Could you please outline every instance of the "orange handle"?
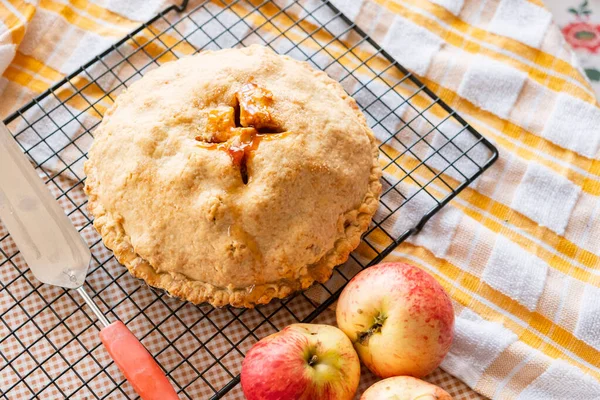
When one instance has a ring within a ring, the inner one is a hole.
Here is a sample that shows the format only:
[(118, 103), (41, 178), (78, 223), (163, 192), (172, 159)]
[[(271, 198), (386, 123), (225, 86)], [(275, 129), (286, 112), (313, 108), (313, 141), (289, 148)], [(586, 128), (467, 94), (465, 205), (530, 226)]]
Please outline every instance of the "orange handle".
[(111, 357), (142, 400), (177, 400), (178, 396), (162, 370), (147, 350), (125, 325), (120, 321), (116, 321), (101, 330), (100, 334), (100, 338)]

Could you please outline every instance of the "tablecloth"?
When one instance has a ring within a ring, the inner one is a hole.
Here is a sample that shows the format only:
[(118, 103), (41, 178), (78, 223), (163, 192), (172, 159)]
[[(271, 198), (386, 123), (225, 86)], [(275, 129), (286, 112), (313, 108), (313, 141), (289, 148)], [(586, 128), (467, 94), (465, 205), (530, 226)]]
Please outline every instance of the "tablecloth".
[[(486, 397), (530, 399), (600, 399), (600, 162), (600, 110), (593, 91), (568, 43), (540, 0), (334, 0), (335, 4), (396, 58), (423, 81), (500, 149), (500, 158), (494, 166), (439, 213), (416, 235), (398, 247), (387, 259), (405, 260), (432, 273), (451, 294), (456, 310), (456, 340), (441, 368), (429, 379), (448, 389), (458, 398)], [(0, 0), (0, 117), (8, 114), (168, 5), (162, 0), (121, 2), (116, 0)], [(2, 381), (9, 380), (2, 373), (9, 370), (0, 365)]]

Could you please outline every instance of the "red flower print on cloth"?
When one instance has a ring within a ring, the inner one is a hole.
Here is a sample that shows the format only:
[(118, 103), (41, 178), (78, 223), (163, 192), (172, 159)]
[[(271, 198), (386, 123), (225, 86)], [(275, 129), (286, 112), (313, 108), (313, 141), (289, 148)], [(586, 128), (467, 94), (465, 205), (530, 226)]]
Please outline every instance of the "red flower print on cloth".
[(574, 49), (585, 49), (592, 53), (597, 53), (600, 48), (600, 25), (594, 25), (589, 22), (592, 11), (589, 7), (589, 0), (584, 0), (577, 8), (571, 7), (567, 11), (575, 16), (576, 21), (569, 24), (563, 27), (562, 30), (566, 40)]
[(600, 25), (593, 25), (587, 22), (581, 21), (577, 22), (573, 22), (562, 28), (562, 31), (567, 41), (574, 49), (579, 48), (586, 49), (593, 53), (597, 53), (600, 48)]

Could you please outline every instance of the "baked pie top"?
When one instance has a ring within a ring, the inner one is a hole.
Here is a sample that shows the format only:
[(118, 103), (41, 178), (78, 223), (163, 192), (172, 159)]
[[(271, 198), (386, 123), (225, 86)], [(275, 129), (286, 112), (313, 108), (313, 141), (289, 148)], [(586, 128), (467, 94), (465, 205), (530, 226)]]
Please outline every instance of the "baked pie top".
[(95, 217), (94, 224), (106, 244), (133, 275), (176, 296), (195, 302), (248, 307), (286, 296), (317, 281), (327, 281), (333, 267), (345, 261), (352, 250), (356, 248), (376, 209), (381, 188), (376, 142), (355, 102), (337, 82), (303, 62), (279, 55), (261, 46), (251, 46), (246, 48), (204, 52), (166, 64), (150, 72), (120, 95), (95, 132), (95, 139), (85, 166), (89, 209)]

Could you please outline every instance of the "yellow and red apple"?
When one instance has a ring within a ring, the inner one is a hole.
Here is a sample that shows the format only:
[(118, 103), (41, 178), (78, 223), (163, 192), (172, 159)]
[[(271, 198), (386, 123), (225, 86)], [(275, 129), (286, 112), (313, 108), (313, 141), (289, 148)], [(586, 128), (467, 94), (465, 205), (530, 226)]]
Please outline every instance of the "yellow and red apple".
[(360, 377), (360, 363), (356, 352), (347, 336), (336, 327), (316, 324), (294, 324), (257, 342), (248, 352), (242, 364), (241, 381), (243, 392), (248, 400), (349, 400), (353, 398), (358, 386)]
[(360, 400), (413, 400), (417, 399), (422, 400), (452, 400), (452, 397), (445, 391), (437, 386), (413, 377), (403, 376), (399, 376), (382, 380), (374, 384), (365, 391), (360, 398)]
[(363, 270), (351, 280), (341, 294), (337, 306), (336, 315), (338, 327), (350, 338), (361, 360), (374, 373), (383, 378), (401, 375), (420, 377), (427, 375), (439, 365), (447, 353), (453, 340), (454, 314), (450, 298), (441, 286), (431, 275), (416, 267), (405, 263), (384, 263)]

